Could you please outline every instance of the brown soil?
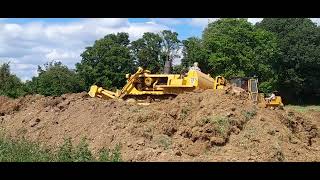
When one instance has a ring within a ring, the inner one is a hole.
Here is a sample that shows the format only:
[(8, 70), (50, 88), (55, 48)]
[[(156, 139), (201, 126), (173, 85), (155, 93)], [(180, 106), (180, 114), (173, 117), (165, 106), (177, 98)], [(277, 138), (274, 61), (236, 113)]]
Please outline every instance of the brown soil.
[(258, 108), (248, 100), (246, 95), (242, 93), (234, 93), (228, 88), (225, 90), (196, 92), (182, 94), (171, 100), (164, 100), (160, 102), (154, 102), (148, 106), (141, 106), (121, 101), (107, 100), (88, 97), (86, 93), (74, 94), (67, 94), (60, 97), (27, 96), (19, 99), (13, 100), (0, 96), (0, 127), (8, 134), (14, 138), (24, 137), (31, 140), (40, 142), (45, 145), (55, 148), (62, 144), (64, 139), (70, 137), (76, 145), (83, 137), (87, 138), (91, 150), (95, 153), (104, 147), (112, 148), (120, 144), (123, 161), (320, 161), (320, 151), (319, 112), (313, 112), (305, 114), (286, 110), (274, 110)]

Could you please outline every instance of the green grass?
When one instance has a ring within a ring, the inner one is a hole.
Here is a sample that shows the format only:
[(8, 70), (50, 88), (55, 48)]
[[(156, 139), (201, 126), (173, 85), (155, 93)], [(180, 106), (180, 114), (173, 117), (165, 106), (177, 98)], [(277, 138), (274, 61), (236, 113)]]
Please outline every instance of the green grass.
[(99, 157), (95, 158), (89, 149), (85, 138), (76, 146), (74, 147), (71, 142), (71, 139), (65, 139), (64, 143), (59, 147), (57, 151), (54, 151), (44, 147), (41, 147), (38, 143), (30, 142), (25, 139), (15, 140), (1, 136), (0, 139), (0, 162), (95, 162), (99, 161), (106, 162), (117, 162), (121, 161), (120, 146), (118, 145), (115, 149), (111, 150), (107, 148), (105, 148), (99, 151)]
[(215, 128), (219, 133), (223, 135), (225, 134), (227, 129), (228, 129), (230, 125), (229, 120), (230, 122), (229, 118), (221, 116), (208, 116), (210, 117), (205, 117), (200, 121), (205, 124), (209, 123), (215, 126)]
[(286, 105), (285, 108), (287, 109), (294, 110), (300, 112), (306, 112), (310, 110), (319, 111), (320, 111), (320, 105), (316, 105), (304, 106), (290, 105)]
[(191, 111), (190, 107), (184, 107), (181, 109), (181, 113), (180, 118), (183, 120), (188, 116), (190, 109)]
[(15, 140), (11, 140), (3, 138), (0, 138), (0, 162), (48, 162), (53, 161), (53, 157), (54, 155), (47, 150), (40, 148), (39, 144), (28, 142), (27, 140), (23, 139), (17, 141)]
[(247, 121), (253, 118), (257, 113), (256, 109), (254, 109), (250, 111), (246, 111), (242, 113), (245, 117)]
[(161, 135), (157, 137), (156, 136), (155, 140), (158, 144), (166, 150), (169, 149), (172, 144), (172, 140), (169, 136), (165, 135)]

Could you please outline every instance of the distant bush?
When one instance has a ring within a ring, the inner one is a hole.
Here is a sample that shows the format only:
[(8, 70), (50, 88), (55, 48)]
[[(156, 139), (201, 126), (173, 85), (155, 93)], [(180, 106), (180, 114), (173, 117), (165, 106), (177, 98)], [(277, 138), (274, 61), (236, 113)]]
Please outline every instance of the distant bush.
[(51, 62), (44, 65), (44, 68), (38, 66), (38, 70), (39, 76), (37, 77), (33, 77), (31, 81), (26, 82), (26, 87), (29, 93), (33, 94), (38, 93), (36, 94), (41, 94), (47, 96), (59, 96), (66, 93), (75, 93), (80, 92), (84, 90), (84, 81), (72, 70), (68, 69), (68, 67), (64, 65), (60, 62)]

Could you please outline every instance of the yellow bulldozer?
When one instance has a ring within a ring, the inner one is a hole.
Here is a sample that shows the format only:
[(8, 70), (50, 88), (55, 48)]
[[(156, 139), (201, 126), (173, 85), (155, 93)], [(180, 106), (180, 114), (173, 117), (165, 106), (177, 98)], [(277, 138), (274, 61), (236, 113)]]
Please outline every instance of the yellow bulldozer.
[(174, 97), (181, 93), (193, 91), (199, 89), (205, 90), (206, 89), (222, 89), (225, 85), (226, 81), (222, 76), (218, 76), (213, 78), (208, 74), (203, 74), (200, 70), (194, 69), (190, 69), (187, 74), (153, 74), (148, 70), (144, 70), (143, 68), (139, 67), (136, 73), (132, 75), (126, 73), (127, 82), (125, 86), (120, 90), (116, 90), (116, 92), (109, 91), (95, 85), (91, 86), (89, 93), (90, 97), (97, 97), (109, 99), (121, 99), (131, 101), (138, 101), (137, 103), (143, 104), (144, 103), (150, 103), (150, 101), (159, 99), (170, 98)]
[(264, 98), (264, 94), (258, 92), (258, 80), (253, 78), (233, 78), (227, 81), (224, 77), (220, 76), (212, 77), (208, 74), (202, 73), (198, 67), (192, 68), (185, 74), (153, 74), (148, 70), (139, 67), (136, 73), (132, 75), (126, 73), (127, 82), (125, 86), (120, 90), (113, 92), (97, 86), (96, 85), (92, 85), (88, 94), (92, 97), (98, 97), (106, 99), (113, 99), (124, 100), (137, 103), (142, 105), (146, 105), (153, 101), (170, 98), (174, 97), (181, 93), (187, 92), (191, 92), (195, 90), (218, 89), (224, 89), (228, 82), (234, 87), (238, 87), (243, 89), (249, 93), (250, 99), (259, 104), (260, 107), (282, 107), (283, 105), (280, 95), (275, 98), (268, 101)]
[(278, 108), (283, 108), (284, 104), (283, 105), (281, 96), (278, 96), (276, 95), (277, 91), (273, 91), (274, 97), (266, 98), (264, 93), (259, 93), (258, 88), (258, 79), (253, 77), (254, 78), (244, 77), (233, 77), (228, 80), (232, 87), (237, 87), (242, 89), (249, 94), (249, 98), (260, 107), (267, 108), (273, 108), (271, 109)]

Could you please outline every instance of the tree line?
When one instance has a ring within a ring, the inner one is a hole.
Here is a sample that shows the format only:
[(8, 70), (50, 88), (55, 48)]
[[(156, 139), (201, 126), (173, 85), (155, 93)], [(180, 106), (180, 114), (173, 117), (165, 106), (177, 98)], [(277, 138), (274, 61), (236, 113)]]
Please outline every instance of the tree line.
[[(191, 37), (182, 41), (178, 39), (178, 33), (167, 30), (156, 33), (145, 32), (141, 38), (130, 42), (128, 33), (109, 34), (94, 42), (93, 46), (87, 47), (81, 55), (81, 61), (75, 65), (75, 70), (71, 70), (60, 62), (50, 62), (38, 68), (38, 76), (23, 84), (18, 77), (10, 73), (10, 67), (8, 62), (0, 66), (0, 94), (12, 97), (18, 97), (27, 94), (59, 95), (67, 93), (86, 91), (93, 84), (111, 89), (120, 88), (126, 83), (125, 74), (135, 72), (138, 66), (149, 69), (153, 73), (179, 73), (188, 69), (194, 62), (198, 62), (201, 70), (214, 76), (221, 75), (227, 78), (236, 76), (249, 77), (257, 76), (259, 80), (259, 91), (267, 93), (277, 89), (286, 104), (320, 103), (320, 28), (308, 18), (266, 18), (254, 25), (250, 23), (245, 19), (233, 18), (226, 18), (210, 23), (203, 31), (201, 37)], [(182, 48), (181, 64), (173, 65), (174, 58), (179, 58), (178, 51)]]

